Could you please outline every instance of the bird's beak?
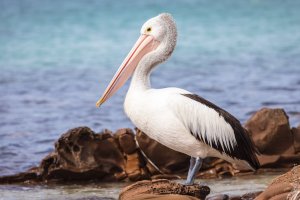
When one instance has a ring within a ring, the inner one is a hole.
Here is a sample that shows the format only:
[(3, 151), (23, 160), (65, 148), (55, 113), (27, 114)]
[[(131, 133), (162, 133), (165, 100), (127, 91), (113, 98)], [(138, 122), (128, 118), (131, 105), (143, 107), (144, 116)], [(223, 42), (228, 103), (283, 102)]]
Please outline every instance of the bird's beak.
[(138, 64), (144, 55), (154, 50), (158, 47), (159, 43), (157, 40), (155, 40), (153, 36), (149, 35), (142, 34), (137, 41), (123, 62), (116, 73), (103, 94), (101, 98), (97, 101), (96, 106), (98, 107), (102, 104), (109, 98), (122, 86), (123, 86), (132, 74), (136, 68)]

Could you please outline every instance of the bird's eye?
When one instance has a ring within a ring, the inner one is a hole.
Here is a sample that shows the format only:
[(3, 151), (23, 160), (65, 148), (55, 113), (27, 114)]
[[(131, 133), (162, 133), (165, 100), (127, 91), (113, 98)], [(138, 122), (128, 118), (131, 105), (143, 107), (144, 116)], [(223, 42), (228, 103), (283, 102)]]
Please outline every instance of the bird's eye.
[(147, 30), (147, 32), (151, 32), (152, 28), (150, 27), (148, 27)]

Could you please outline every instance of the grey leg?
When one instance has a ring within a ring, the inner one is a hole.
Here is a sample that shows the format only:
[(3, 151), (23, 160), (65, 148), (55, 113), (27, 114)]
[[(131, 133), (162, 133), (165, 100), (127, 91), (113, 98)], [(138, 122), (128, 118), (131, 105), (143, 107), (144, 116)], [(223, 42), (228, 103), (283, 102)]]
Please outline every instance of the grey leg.
[[(202, 159), (198, 157), (199, 158), (191, 158), (190, 162), (190, 166), (186, 182), (185, 184), (188, 185), (193, 185), (196, 173), (198, 172), (202, 165)], [(194, 163), (194, 165), (192, 168), (192, 163)], [(194, 161), (191, 160), (194, 159)]]
[(192, 157), (190, 159), (190, 164), (188, 173), (188, 177), (190, 175), (194, 167), (196, 160), (196, 158)]
[(190, 159), (190, 164), (187, 178), (186, 183), (187, 185), (188, 181), (189, 179), (190, 181), (192, 174), (192, 172), (196, 162), (196, 158), (192, 157)]

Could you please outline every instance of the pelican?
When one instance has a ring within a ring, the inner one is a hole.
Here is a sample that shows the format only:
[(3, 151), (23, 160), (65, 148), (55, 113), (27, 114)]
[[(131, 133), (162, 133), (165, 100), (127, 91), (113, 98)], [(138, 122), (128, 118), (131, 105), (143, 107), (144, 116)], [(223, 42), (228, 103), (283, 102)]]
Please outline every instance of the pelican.
[(188, 174), (185, 184), (190, 185), (194, 184), (195, 175), (201, 167), (203, 159), (207, 157), (216, 157), (221, 158), (238, 166), (254, 170), (260, 166), (256, 156), (256, 150), (249, 136), (238, 120), (233, 116), (221, 108), (199, 96), (183, 89), (173, 87), (160, 89), (151, 88), (150, 79), (150, 74), (155, 67), (169, 58), (175, 48), (177, 39), (177, 30), (175, 22), (172, 16), (167, 13), (163, 13), (148, 20), (141, 28), (141, 35), (119, 68), (96, 105), (98, 107), (113, 95), (129, 78), (133, 74), (130, 86), (126, 95), (124, 103), (124, 110), (135, 126), (145, 133), (151, 138), (172, 149), (191, 156)]

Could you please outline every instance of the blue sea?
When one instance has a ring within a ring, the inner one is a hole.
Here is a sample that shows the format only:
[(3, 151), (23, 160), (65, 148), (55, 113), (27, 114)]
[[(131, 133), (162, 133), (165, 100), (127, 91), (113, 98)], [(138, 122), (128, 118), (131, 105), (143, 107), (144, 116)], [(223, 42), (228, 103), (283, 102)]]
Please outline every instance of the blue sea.
[(98, 110), (94, 105), (138, 37), (141, 25), (148, 19), (163, 12), (170, 12), (178, 24), (178, 41), (176, 49), (171, 58), (154, 72), (152, 78), (153, 87), (159, 88), (172, 86), (186, 89), (198, 94), (229, 111), (244, 123), (254, 112), (263, 107), (284, 108), (290, 117), (290, 125), (297, 126), (300, 122), (300, 1), (292, 0), (188, 0), (122, 1), (100, 0), (0, 0), (0, 175), (7, 175), (22, 171), (38, 164), (43, 157), (53, 150), (53, 145), (60, 135), (71, 128), (79, 126), (88, 126), (97, 132), (107, 128), (114, 131), (124, 127), (134, 127), (123, 112), (123, 101), (128, 87), (128, 83), (113, 97)]

